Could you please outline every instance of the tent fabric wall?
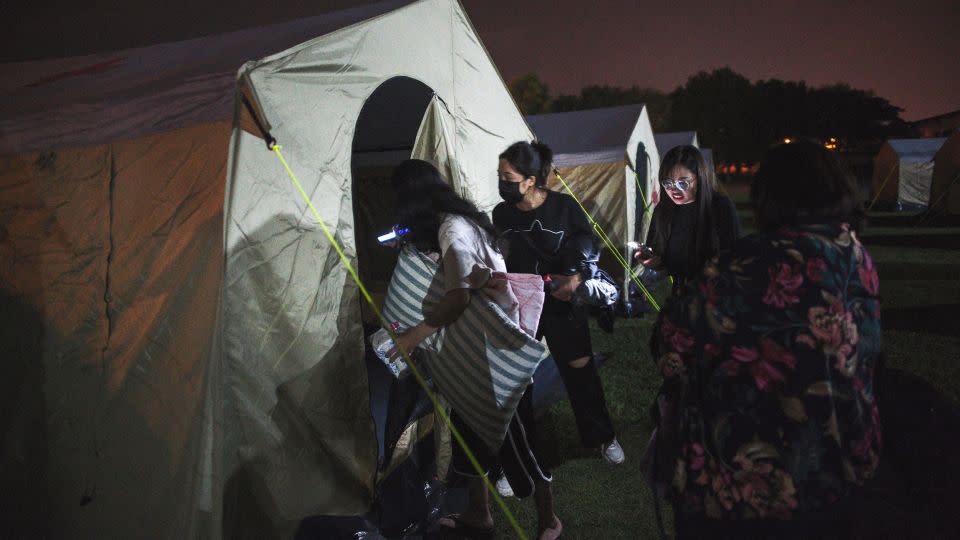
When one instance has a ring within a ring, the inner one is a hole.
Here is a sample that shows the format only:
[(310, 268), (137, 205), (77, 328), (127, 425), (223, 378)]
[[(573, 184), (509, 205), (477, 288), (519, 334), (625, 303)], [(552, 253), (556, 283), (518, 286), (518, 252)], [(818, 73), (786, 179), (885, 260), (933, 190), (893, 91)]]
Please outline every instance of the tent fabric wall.
[(960, 214), (960, 131), (956, 131), (949, 136), (935, 156), (935, 164), (931, 186), (931, 192), (930, 197), (931, 201), (930, 210), (936, 212), (944, 212), (950, 214)]
[[(3, 351), (9, 353), (2, 373), (3, 507), (18, 510), (6, 531), (48, 532), (48, 536), (180, 538), (238, 533), (267, 537), (289, 535), (298, 519), (315, 512), (365, 512), (371, 493), (375, 457), (365, 438), (370, 420), (361, 403), (365, 384), (357, 360), (362, 347), (356, 292), (324, 238), (318, 234), (276, 160), (259, 139), (238, 128), (236, 74), (243, 62), (313, 40), (251, 68), (285, 152), (349, 253), (355, 253), (350, 192), (350, 142), (357, 111), (371, 91), (390, 76), (413, 75), (436, 89), (450, 109), (453, 162), (464, 191), (488, 209), (496, 202), (496, 155), (511, 142), (530, 135), (458, 2), (440, 0), (415, 2), (393, 0), (287, 23), (180, 42), (81, 57), (0, 66), (0, 193), (0, 281)], [(223, 368), (231, 354), (264, 361), (249, 371)], [(231, 414), (256, 419), (248, 424), (224, 425), (223, 396)], [(241, 326), (216, 323), (239, 313), (255, 314)], [(252, 382), (261, 371), (269, 373), (273, 386)], [(221, 532), (221, 507), (235, 519)], [(237, 190), (225, 193), (224, 176)], [(284, 343), (276, 334), (299, 337)], [(224, 237), (234, 243), (223, 253)]]
[[(371, 416), (357, 397), (366, 395), (359, 293), (275, 155), (259, 139), (234, 125), (226, 197), (226, 260), (221, 317), (222, 364), (224, 368), (223, 477), (230, 488), (231, 478), (258, 487), (254, 498), (227, 510), (226, 524), (251, 513), (246, 508), (269, 509), (266, 533), (289, 536), (298, 519), (313, 514), (361, 514), (368, 509), (373, 493), (376, 447)], [(241, 74), (256, 92), (261, 110), (292, 169), (349, 259), (356, 261), (357, 251), (350, 172), (356, 123), (366, 100), (383, 84), (400, 75), (420, 81), (435, 92), (449, 113), (444, 119), (443, 140), (425, 141), (423, 125), (417, 147), (443, 147), (450, 156), (448, 170), (456, 188), (487, 210), (499, 201), (496, 182), (497, 155), (512, 142), (531, 136), (459, 3), (442, 0), (422, 0), (375, 18), (336, 31), (242, 67)]]
[(875, 160), (873, 179), (873, 191), (877, 201), (887, 205), (907, 205), (914, 208), (926, 207), (930, 201), (931, 187), (936, 153), (945, 142), (946, 138), (928, 138), (924, 139), (891, 139), (883, 145)]
[(105, 301), (107, 254), (111, 149), (105, 145), (92, 148), (54, 152), (35, 152), (0, 157), (0, 270), (3, 366), (0, 378), (2, 445), (0, 505), (4, 508), (3, 529), (10, 536), (53, 535), (62, 530), (87, 530), (77, 504), (89, 486), (87, 478), (93, 476), (96, 448), (92, 434), (98, 405), (88, 398), (99, 395), (105, 362), (101, 355), (108, 333)]
[(229, 124), (224, 121), (106, 145), (5, 157), (2, 164), (3, 228), (7, 237), (0, 245), (0, 282), (13, 303), (32, 315), (14, 323), (21, 332), (42, 334), (38, 346), (5, 365), (14, 372), (3, 384), (13, 384), (18, 421), (10, 423), (4, 433), (9, 449), (44, 439), (45, 447), (4, 454), (5, 465), (23, 460), (41, 482), (29, 482), (27, 492), (44, 493), (44, 503), (35, 508), (51, 535), (91, 537), (104, 535), (174, 537), (189, 533), (200, 519), (196, 503), (203, 488), (201, 470), (205, 447), (203, 418), (209, 373), (208, 354), (214, 326), (221, 259), (223, 177)]
[[(627, 224), (625, 218), (628, 195), (627, 186), (623, 179), (625, 173), (623, 160), (608, 163), (586, 164), (559, 168), (560, 173), (566, 183), (582, 202), (587, 211), (594, 217), (612, 239), (622, 239), (627, 237)], [(548, 187), (555, 191), (566, 192), (555, 176), (551, 175), (548, 181)]]
[(871, 185), (872, 198), (876, 199), (875, 203), (885, 207), (894, 206), (897, 200), (899, 177), (899, 158), (897, 154), (889, 144), (884, 144), (879, 151), (874, 161), (873, 173)]

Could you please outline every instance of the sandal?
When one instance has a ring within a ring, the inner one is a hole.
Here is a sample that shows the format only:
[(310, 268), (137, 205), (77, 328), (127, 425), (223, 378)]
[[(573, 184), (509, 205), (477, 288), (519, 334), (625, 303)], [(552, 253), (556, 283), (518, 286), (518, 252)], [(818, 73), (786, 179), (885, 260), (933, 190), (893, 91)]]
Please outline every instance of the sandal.
[(459, 514), (451, 514), (440, 518), (449, 520), (453, 522), (454, 526), (449, 526), (441, 524), (438, 530), (443, 533), (442, 538), (473, 540), (492, 540), (495, 536), (495, 531), (494, 527), (481, 527), (464, 522)]

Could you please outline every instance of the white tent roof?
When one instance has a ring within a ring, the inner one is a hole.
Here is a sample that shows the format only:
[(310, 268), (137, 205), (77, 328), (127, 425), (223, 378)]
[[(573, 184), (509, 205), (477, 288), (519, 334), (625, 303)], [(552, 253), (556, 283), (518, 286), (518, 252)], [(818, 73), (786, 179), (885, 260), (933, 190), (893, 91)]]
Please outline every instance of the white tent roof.
[(637, 130), (646, 106), (642, 104), (575, 111), (526, 116), (528, 123), (539, 139), (547, 144), (554, 150), (556, 166), (569, 166), (587, 163), (599, 163), (623, 160), (631, 138)]
[(933, 161), (934, 157), (946, 140), (946, 138), (915, 138), (911, 139), (891, 139), (887, 142), (898, 155), (901, 161), (922, 162), (926, 162)]
[(5, 96), (0, 102), (0, 154), (81, 146), (131, 138), (211, 121), (229, 119), (234, 111), (234, 90), (238, 67), (250, 59), (263, 57), (311, 39), (377, 16), (407, 4), (412, 0), (386, 0), (372, 4), (293, 21), (176, 42), (76, 57), (0, 65), (0, 91)]
[(697, 131), (682, 131), (680, 132), (670, 132), (655, 134), (656, 142), (659, 154), (661, 158), (671, 149), (677, 146), (688, 145), (699, 147)]

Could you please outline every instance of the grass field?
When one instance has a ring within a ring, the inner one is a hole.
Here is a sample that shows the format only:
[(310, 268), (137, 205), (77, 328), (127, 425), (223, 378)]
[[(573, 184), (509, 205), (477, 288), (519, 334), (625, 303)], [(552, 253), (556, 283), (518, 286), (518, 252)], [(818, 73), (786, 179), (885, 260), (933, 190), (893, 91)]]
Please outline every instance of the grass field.
[[(593, 328), (594, 350), (613, 356), (601, 371), (608, 403), (628, 458), (625, 464), (615, 467), (602, 462), (597, 449), (581, 449), (569, 404), (563, 401), (553, 407), (541, 426), (542, 440), (550, 450), (558, 514), (564, 524), (564, 539), (658, 538), (652, 494), (640, 476), (638, 464), (652, 428), (647, 413), (661, 378), (654, 368), (647, 347), (653, 317), (636, 320), (618, 320), (615, 334), (610, 335)], [(862, 239), (878, 264), (881, 286), (884, 350), (888, 367), (900, 369), (923, 378), (955, 404), (960, 398), (960, 228), (920, 228), (887, 226), (865, 229)], [(896, 465), (884, 464), (873, 498), (882, 503), (873, 519), (877, 537), (896, 537), (913, 532), (937, 538), (944, 530), (929, 526), (928, 509), (910, 507), (911, 501), (900, 503), (894, 500), (903, 481)], [(531, 536), (537, 532), (532, 500), (507, 499), (508, 506)], [(501, 538), (516, 537), (502, 515), (496, 515)], [(672, 519), (664, 503), (664, 520), (669, 532)], [(900, 442), (888, 441), (888, 447)]]

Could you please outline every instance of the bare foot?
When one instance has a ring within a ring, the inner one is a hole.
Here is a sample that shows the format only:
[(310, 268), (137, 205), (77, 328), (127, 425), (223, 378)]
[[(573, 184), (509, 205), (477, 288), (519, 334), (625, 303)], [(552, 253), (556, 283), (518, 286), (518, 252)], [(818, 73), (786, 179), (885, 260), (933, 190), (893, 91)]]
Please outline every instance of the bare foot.
[(493, 529), (493, 517), (489, 515), (484, 518), (476, 516), (468, 512), (461, 514), (453, 514), (439, 518), (437, 524), (444, 528), (454, 529), (461, 528), (465, 525), (469, 528), (478, 529), (478, 530)]
[(558, 518), (554, 515), (553, 519), (553, 523), (546, 527), (540, 526), (538, 540), (555, 540), (560, 538), (563, 529), (562, 524)]

